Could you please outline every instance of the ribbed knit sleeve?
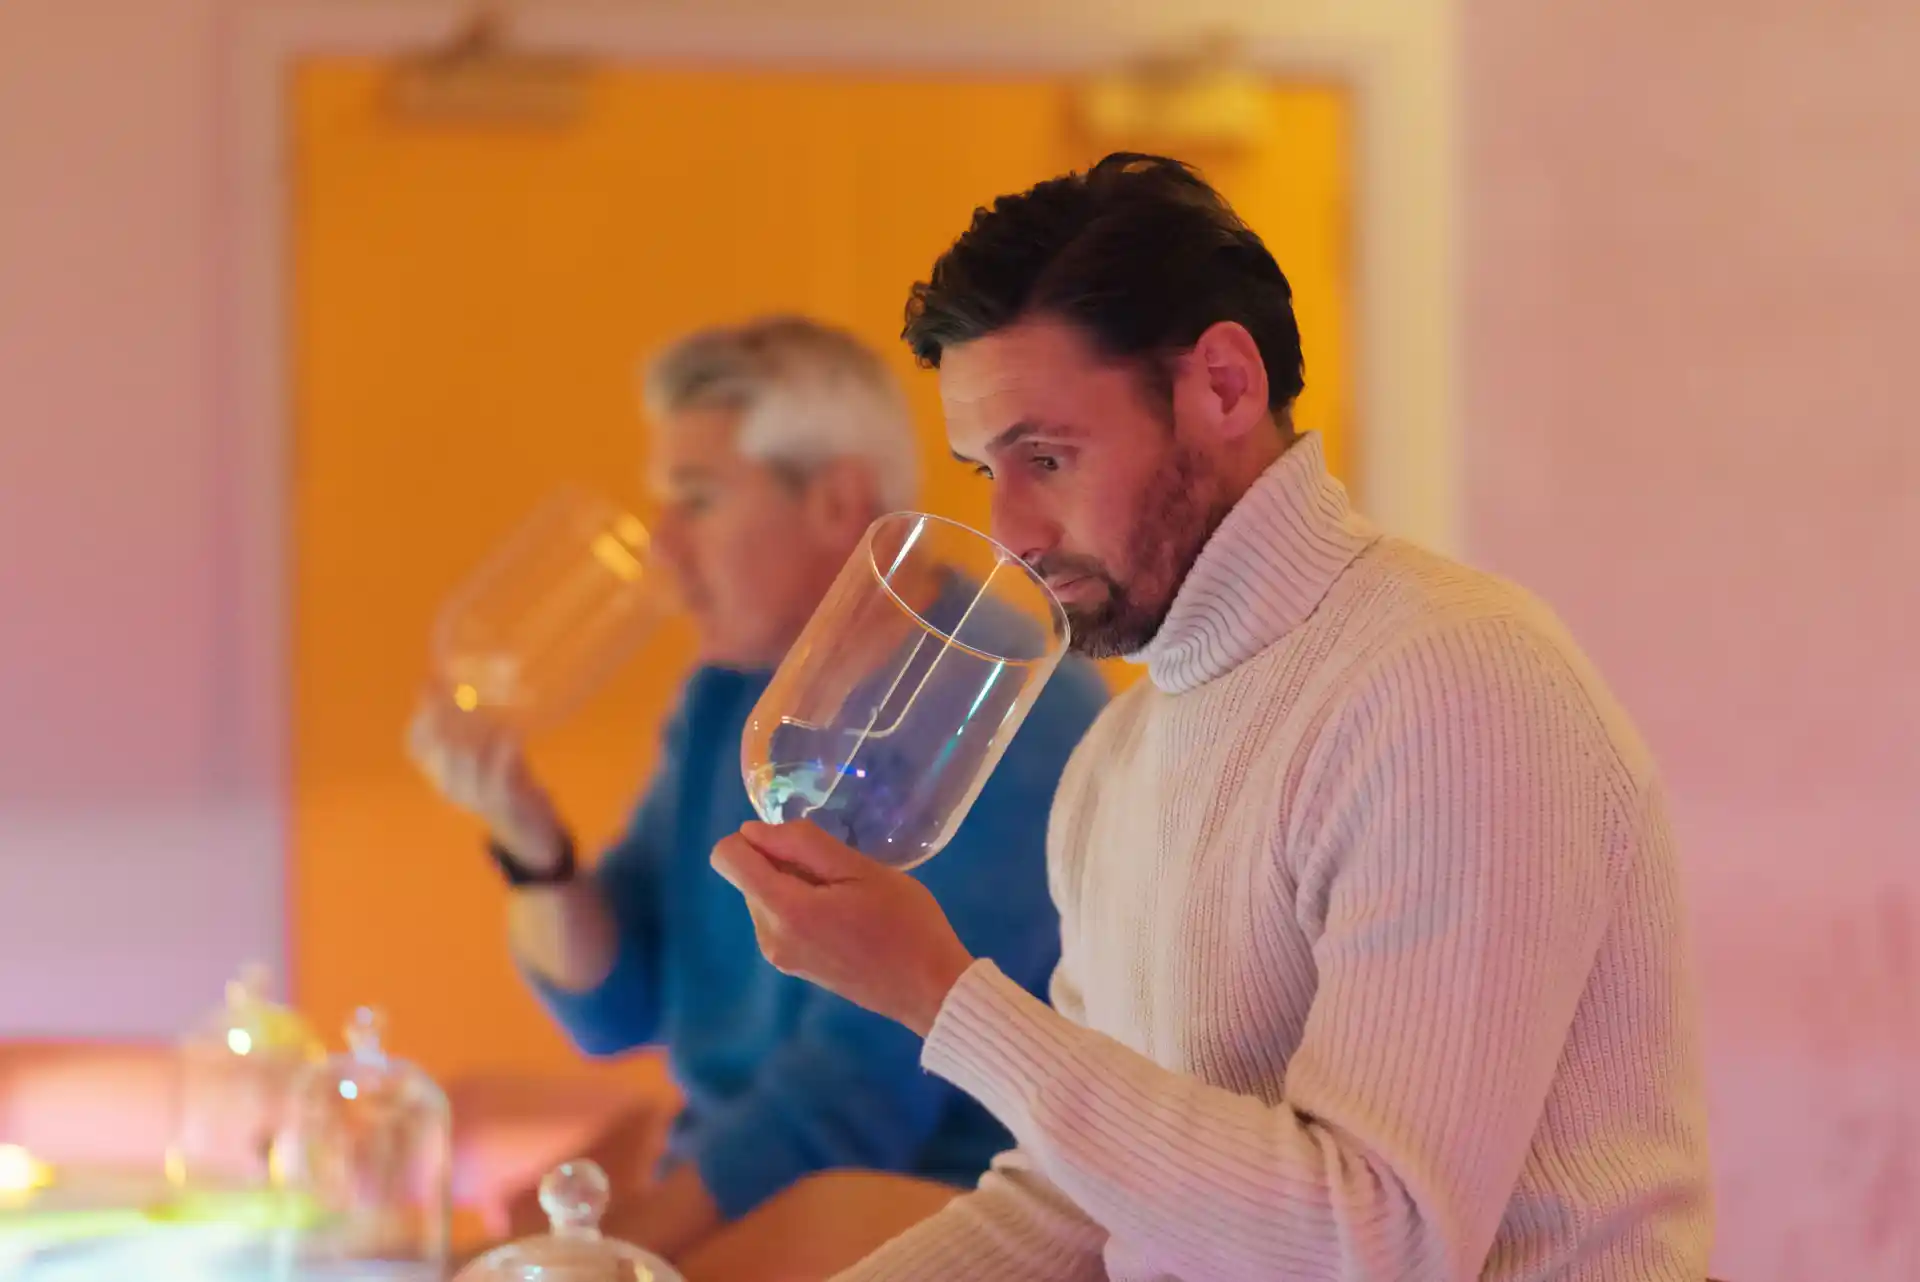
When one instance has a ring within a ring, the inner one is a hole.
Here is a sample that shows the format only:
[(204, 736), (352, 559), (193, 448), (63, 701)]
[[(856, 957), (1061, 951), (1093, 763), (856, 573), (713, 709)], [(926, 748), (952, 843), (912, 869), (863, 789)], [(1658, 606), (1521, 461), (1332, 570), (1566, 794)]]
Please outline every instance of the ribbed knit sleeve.
[[(987, 963), (976, 964), (951, 994), (925, 1047), (924, 1065), (985, 1102), (1015, 1134), (1030, 1166), (1112, 1237), (1107, 1263), (1119, 1274), (1219, 1282), (1478, 1279), (1526, 1158), (1632, 842), (1635, 788), (1579, 675), (1518, 623), (1483, 617), (1402, 638), (1345, 692), (1307, 756), (1286, 823), (1284, 894), (1255, 906), (1253, 950), (1277, 969), (1286, 963), (1271, 941), (1306, 926), (1319, 983), (1277, 1104), (1245, 1096), (1169, 1069), (1037, 1002)], [(1099, 1277), (1051, 1263), (1048, 1246), (1093, 1240), (1052, 1221), (1052, 1195), (1021, 1191), (1023, 1174), (960, 1204), (853, 1275), (857, 1279)], [(1232, 1040), (1233, 994), (1198, 995), (1222, 1040)], [(1193, 920), (1189, 937), (1216, 935), (1216, 923)], [(1623, 1179), (1631, 1179), (1633, 1154), (1618, 1154)], [(1624, 1061), (1621, 1073), (1653, 1071)]]
[[(1029, 1155), (1017, 1149), (998, 1157), (975, 1191), (957, 1200), (833, 1282), (879, 1282), (886, 1279), (939, 1279), (943, 1282), (1106, 1282), (1102, 1253), (1108, 1234), (1035, 1168)], [(1080, 993), (1067, 960), (1063, 960), (1054, 975), (1050, 994), (1053, 1010), (1072, 1023), (1083, 1018)]]
[(1018, 1149), (998, 1157), (978, 1188), (889, 1243), (856, 1267), (839, 1275), (834, 1282), (891, 1282), (907, 1279), (947, 1282), (1106, 1282), (1101, 1253), (1108, 1234), (1092, 1222), (1056, 1187), (1034, 1169), (1029, 1155)]

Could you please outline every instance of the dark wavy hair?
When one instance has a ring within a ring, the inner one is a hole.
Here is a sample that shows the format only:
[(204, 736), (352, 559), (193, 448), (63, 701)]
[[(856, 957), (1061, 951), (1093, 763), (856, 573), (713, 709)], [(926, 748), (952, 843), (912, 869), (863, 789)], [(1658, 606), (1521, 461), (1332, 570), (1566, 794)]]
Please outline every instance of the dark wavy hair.
[(1285, 411), (1305, 387), (1303, 361), (1289, 282), (1264, 243), (1192, 167), (1174, 159), (1137, 153), (1114, 153), (1084, 172), (1047, 180), (976, 211), (969, 227), (935, 263), (929, 280), (912, 286), (902, 335), (923, 366), (937, 368), (947, 347), (983, 337), (1025, 320), (1042, 317), (1066, 321), (1083, 331), (1102, 354), (1117, 360), (1138, 361), (1152, 385), (1170, 390), (1169, 360), (1192, 349), (1204, 330), (1221, 321), (1236, 321), (1250, 333), (1267, 369), (1270, 409)]

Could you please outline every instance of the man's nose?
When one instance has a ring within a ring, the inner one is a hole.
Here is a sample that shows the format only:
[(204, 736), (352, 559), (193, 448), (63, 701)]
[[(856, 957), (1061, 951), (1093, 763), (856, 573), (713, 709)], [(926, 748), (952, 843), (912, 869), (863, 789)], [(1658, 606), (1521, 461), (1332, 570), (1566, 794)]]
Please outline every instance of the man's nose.
[(996, 485), (993, 492), (990, 513), (990, 533), (994, 539), (1031, 566), (1059, 543), (1059, 531), (1056, 523), (1034, 505), (1029, 497), (1012, 486)]

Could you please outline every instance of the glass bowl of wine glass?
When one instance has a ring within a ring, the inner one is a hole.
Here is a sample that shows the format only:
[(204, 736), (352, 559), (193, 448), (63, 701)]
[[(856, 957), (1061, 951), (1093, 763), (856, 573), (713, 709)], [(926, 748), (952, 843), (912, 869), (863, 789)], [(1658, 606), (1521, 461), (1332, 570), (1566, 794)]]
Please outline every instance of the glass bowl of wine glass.
[(506, 537), (448, 598), (437, 618), (432, 640), (433, 677), (441, 696), (458, 708), (525, 731), (544, 728), (568, 715), (648, 639), (675, 608), (672, 592), (652, 561), (649, 532), (638, 518), (600, 496), (574, 487), (555, 492)]
[(771, 823), (808, 820), (863, 854), (889, 866), (909, 869), (936, 854), (953, 835), (1069, 645), (1068, 622), (1059, 603), (1029, 565), (990, 538), (958, 522), (922, 513), (898, 512), (879, 518), (868, 530), (749, 716), (742, 743), (742, 775), (759, 816)]

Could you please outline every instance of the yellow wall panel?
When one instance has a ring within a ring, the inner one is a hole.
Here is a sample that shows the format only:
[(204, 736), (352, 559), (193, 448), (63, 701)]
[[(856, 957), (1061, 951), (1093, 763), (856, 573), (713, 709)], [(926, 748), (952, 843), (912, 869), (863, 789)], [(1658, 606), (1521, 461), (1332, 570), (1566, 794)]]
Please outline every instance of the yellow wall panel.
[[(293, 920), (298, 1000), (327, 1025), (368, 1000), (388, 1008), (397, 1047), (442, 1074), (477, 1068), (563, 1069), (578, 1062), (520, 986), (504, 948), (501, 891), (468, 824), (435, 801), (403, 760), (400, 733), (424, 671), (426, 638), (437, 603), (490, 544), (559, 482), (583, 480), (639, 507), (644, 448), (633, 400), (636, 359), (689, 327), (779, 309), (811, 312), (868, 336), (903, 372), (926, 444), (927, 506), (978, 523), (986, 517), (984, 486), (947, 460), (933, 376), (915, 370), (897, 338), (906, 293), (984, 199), (1091, 160), (1068, 128), (1069, 89), (1063, 83), (633, 68), (600, 72), (584, 119), (560, 131), (403, 126), (380, 111), (381, 64), (330, 59), (306, 64), (293, 82), (296, 164), (292, 193), (296, 377)], [(1346, 224), (1351, 122), (1346, 99), (1331, 87), (1273, 87), (1274, 149), (1208, 170), (1270, 244), (1294, 281), (1309, 363), (1302, 422), (1325, 430), (1338, 467), (1348, 423)], [(676, 635), (628, 669), (589, 710), (536, 745), (536, 760), (590, 844), (613, 834), (652, 761), (655, 728), (686, 666), (686, 638)]]

